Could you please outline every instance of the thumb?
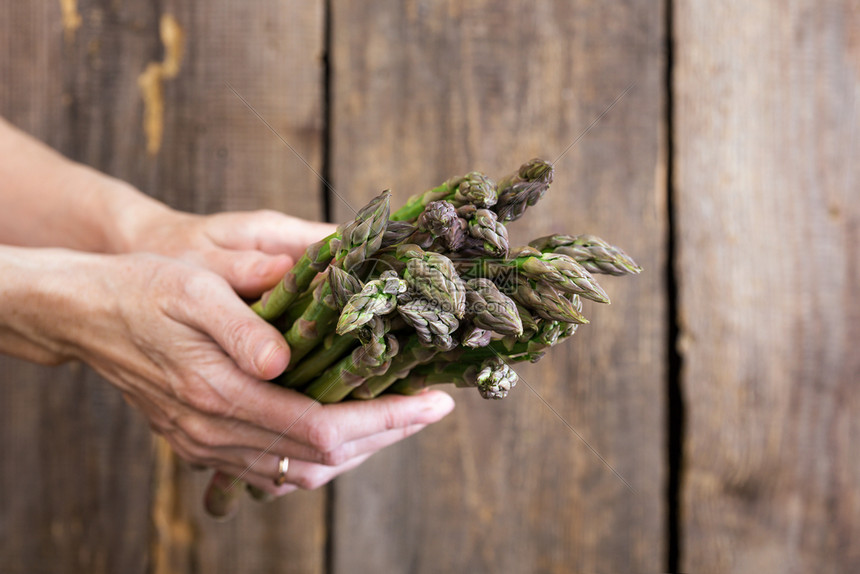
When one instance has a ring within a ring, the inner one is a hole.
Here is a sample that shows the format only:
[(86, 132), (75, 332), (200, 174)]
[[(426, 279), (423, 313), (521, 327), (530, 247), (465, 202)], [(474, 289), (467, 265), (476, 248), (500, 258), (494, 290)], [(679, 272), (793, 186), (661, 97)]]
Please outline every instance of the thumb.
[(293, 259), (288, 255), (283, 254), (275, 255), (263, 253), (259, 251), (238, 251), (223, 249), (217, 249), (203, 255), (204, 260), (203, 265), (224, 278), (237, 293), (244, 297), (256, 297), (276, 284), (286, 273), (293, 264)]

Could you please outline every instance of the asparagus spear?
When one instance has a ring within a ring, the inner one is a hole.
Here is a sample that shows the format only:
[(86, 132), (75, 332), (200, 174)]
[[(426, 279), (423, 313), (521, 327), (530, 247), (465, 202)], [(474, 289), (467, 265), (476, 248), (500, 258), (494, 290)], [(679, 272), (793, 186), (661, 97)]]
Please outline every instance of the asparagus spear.
[(400, 345), (400, 351), (394, 358), (389, 368), (385, 373), (374, 376), (368, 378), (352, 392), (351, 397), (359, 399), (372, 399), (380, 394), (398, 380), (408, 376), (411, 370), (418, 365), (423, 364), (433, 359), (438, 353), (438, 349), (434, 347), (428, 347), (422, 344), (416, 335), (412, 335), (405, 343)]
[(485, 175), (479, 172), (471, 172), (465, 176), (452, 178), (439, 186), (420, 194), (410, 197), (405, 205), (392, 214), (391, 219), (395, 221), (412, 221), (416, 219), (430, 202), (441, 200), (449, 201), (457, 207), (467, 204), (471, 204), (481, 207), (492, 207), (497, 201), (496, 184)]
[(641, 273), (641, 267), (630, 257), (619, 248), (612, 245), (597, 236), (584, 234), (582, 235), (551, 235), (538, 238), (530, 242), (529, 245), (545, 253), (551, 252), (568, 256), (575, 260), (591, 273), (601, 273), (613, 275), (636, 274)]
[(329, 269), (329, 274), (328, 278), (332, 294), (333, 301), (337, 308), (341, 311), (352, 296), (361, 291), (363, 286), (360, 280), (350, 273), (338, 267), (334, 266)]
[(498, 218), (495, 212), (488, 209), (478, 209), (470, 205), (461, 208), (457, 211), (467, 223), (468, 234), (457, 251), (460, 256), (481, 256), (488, 255), (494, 257), (507, 257), (509, 245), (507, 228)]
[(375, 317), (385, 315), (393, 311), (397, 304), (397, 296), (405, 292), (407, 287), (406, 282), (398, 277), (394, 271), (384, 271), (380, 279), (368, 281), (359, 293), (352, 296), (344, 306), (337, 324), (336, 332), (341, 335), (349, 333), (363, 326)]
[(276, 381), (279, 385), (291, 388), (300, 388), (308, 383), (333, 364), (339, 360), (347, 353), (359, 346), (358, 340), (352, 335), (338, 335), (333, 333), (324, 339), (320, 345), (298, 363), (295, 368), (282, 374)]
[(457, 343), (453, 336), (460, 323), (455, 312), (460, 311), (460, 317), (465, 310), (465, 286), (457, 275), (449, 259), (436, 254), (426, 253), (414, 246), (406, 245), (397, 250), (400, 256), (407, 259), (407, 266), (404, 276), (414, 291), (408, 291), (400, 296), (396, 308), (400, 316), (416, 332), (407, 342), (386, 373), (363, 382), (353, 393), (354, 398), (373, 398), (416, 365), (429, 360), (440, 350), (446, 351), (455, 348)]
[(480, 328), (473, 324), (468, 324), (463, 330), (460, 341), (462, 345), (471, 348), (475, 348), (484, 347), (490, 344), (493, 332), (489, 330)]
[(452, 313), (422, 298), (417, 299), (398, 305), (397, 310), (401, 316), (415, 331), (419, 341), (426, 346), (431, 346), (443, 350), (451, 350), (458, 344), (453, 335), (459, 325), (457, 317)]
[(273, 288), (262, 295), (260, 299), (252, 304), (251, 308), (265, 320), (272, 321), (284, 313), (287, 309), (307, 288), (313, 279), (331, 260), (331, 243), (337, 239), (338, 231), (308, 247), (305, 253), (285, 275), (283, 279)]
[(414, 394), (434, 384), (454, 383), (457, 387), (476, 387), (484, 399), (500, 399), (505, 398), (511, 389), (515, 386), (518, 379), (516, 372), (499, 357), (494, 356), (483, 360), (479, 365), (460, 362), (442, 363), (431, 364), (418, 367), (410, 376), (400, 381), (391, 387), (391, 391), (403, 394)]
[(535, 205), (544, 195), (548, 189), (553, 179), (554, 171), (552, 164), (539, 159), (533, 159), (520, 167), (515, 173), (505, 177), (498, 182), (498, 200), (494, 208), (499, 220), (503, 222), (513, 221), (522, 217), (527, 207)]
[(442, 306), (442, 310), (449, 310), (458, 318), (462, 318), (465, 311), (465, 286), (458, 274), (453, 263), (446, 256), (432, 252), (426, 252), (415, 246), (405, 245), (398, 248), (397, 257), (406, 260), (406, 267), (403, 276), (411, 290), (426, 298), (428, 302)]
[[(291, 388), (298, 388), (306, 384), (358, 345), (357, 339), (352, 335), (341, 335), (333, 333), (323, 339), (322, 344), (302, 360), (298, 362), (294, 369), (286, 372), (277, 380), (278, 384)], [(335, 307), (342, 311), (348, 300), (362, 289), (362, 283), (351, 274), (337, 267), (329, 267), (327, 275), (332, 293), (332, 300)], [(294, 305), (288, 312), (292, 312)]]
[(471, 322), (477, 327), (499, 333), (503, 335), (520, 335), (523, 331), (523, 324), (514, 301), (499, 290), (493, 282), (485, 278), (475, 278), (466, 281), (466, 306)]
[(522, 247), (512, 252), (513, 259), (501, 260), (488, 259), (456, 260), (455, 266), (462, 275), (468, 277), (489, 277), (503, 284), (522, 277), (550, 285), (561, 292), (578, 294), (598, 302), (609, 303), (609, 298), (586, 269), (569, 257), (552, 253), (542, 253), (531, 247)]
[(547, 283), (522, 277), (515, 279), (511, 296), (514, 300), (543, 318), (565, 322), (586, 324), (588, 321), (568, 298), (564, 297), (555, 287)]
[(330, 283), (329, 281), (323, 281), (313, 290), (313, 299), (300, 317), (296, 320), (285, 334), (285, 338), (290, 348), (290, 362), (288, 371), (296, 367), (300, 360), (318, 345), (332, 329), (338, 315), (338, 310), (332, 297)]
[(439, 238), (448, 237), (455, 227), (459, 229), (460, 223), (456, 210), (450, 202), (442, 200), (429, 202), (414, 223), (403, 221), (390, 221), (388, 229), (384, 235), (381, 249), (390, 249), (402, 244), (414, 244), (424, 249), (429, 249)]
[(385, 191), (360, 210), (354, 220), (338, 227), (334, 233), (308, 247), (305, 253), (276, 286), (251, 305), (252, 309), (265, 320), (272, 320), (281, 315), (300, 294), (306, 290), (315, 276), (324, 269), (334, 258), (343, 262), (344, 267), (348, 269), (368, 252), (378, 249), (381, 236), (379, 229), (386, 226), (389, 210), (390, 192)]
[(398, 353), (398, 343), (396, 337), (386, 333), (385, 321), (379, 317), (375, 317), (368, 331), (366, 343), (326, 370), (305, 390), (305, 394), (323, 403), (339, 402), (370, 376), (382, 373), (389, 368), (391, 359)]
[[(358, 217), (350, 224), (345, 226), (340, 238), (334, 245), (332, 266), (339, 266), (348, 271), (376, 252), (380, 245), (388, 219), (390, 192), (386, 191), (376, 198), (365, 208), (360, 211)], [(330, 281), (323, 281), (314, 292), (314, 298), (300, 318), (294, 322), (285, 337), (291, 348), (291, 356), (289, 370), (296, 367), (299, 361), (321, 341), (330, 330), (331, 326), (337, 319), (339, 309), (333, 299)]]
[(543, 253), (531, 247), (522, 247), (512, 253), (512, 260), (523, 275), (529, 278), (550, 283), (563, 292), (576, 294), (601, 303), (609, 303), (609, 298), (590, 273), (581, 265), (571, 258), (565, 255), (550, 253)]

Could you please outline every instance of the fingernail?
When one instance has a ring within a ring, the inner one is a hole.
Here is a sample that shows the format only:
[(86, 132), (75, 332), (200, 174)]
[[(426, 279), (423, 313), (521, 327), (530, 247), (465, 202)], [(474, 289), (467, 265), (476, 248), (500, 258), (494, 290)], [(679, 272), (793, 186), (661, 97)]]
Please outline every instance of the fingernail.
[[(440, 419), (450, 413), (454, 408), (455, 404), (453, 399), (446, 393), (439, 391), (431, 391), (425, 397), (425, 405), (421, 410), (419, 415), (429, 416), (436, 420)], [(420, 419), (425, 417), (419, 416)]]
[(275, 358), (280, 348), (278, 344), (274, 342), (269, 342), (263, 346), (262, 350), (256, 354), (255, 365), (260, 373), (266, 373), (269, 366)]

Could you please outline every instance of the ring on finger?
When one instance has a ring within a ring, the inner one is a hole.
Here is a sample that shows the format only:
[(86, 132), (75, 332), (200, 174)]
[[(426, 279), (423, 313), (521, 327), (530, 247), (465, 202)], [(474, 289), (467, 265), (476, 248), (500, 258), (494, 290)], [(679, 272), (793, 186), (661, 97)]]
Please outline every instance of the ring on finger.
[(276, 486), (281, 486), (286, 483), (286, 474), (288, 470), (289, 466), (289, 457), (282, 457), (278, 463), (278, 472), (277, 476), (274, 481)]

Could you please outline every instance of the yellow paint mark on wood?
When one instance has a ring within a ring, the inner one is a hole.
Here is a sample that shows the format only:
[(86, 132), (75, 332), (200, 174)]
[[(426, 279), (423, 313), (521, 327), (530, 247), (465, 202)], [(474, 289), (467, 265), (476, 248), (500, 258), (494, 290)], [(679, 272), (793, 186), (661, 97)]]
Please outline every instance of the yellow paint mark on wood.
[(178, 477), (179, 465), (176, 456), (167, 442), (162, 436), (155, 436), (155, 486), (152, 516), (155, 534), (152, 544), (152, 574), (173, 574), (187, 570), (183, 566), (189, 558), (192, 543), (195, 535), (194, 528), (182, 507), (182, 498), (178, 486)]
[(66, 40), (71, 43), (74, 39), (75, 33), (82, 23), (82, 19), (77, 7), (77, 0), (60, 0), (60, 5), (62, 16), (62, 23), (65, 34)]
[(165, 54), (163, 62), (163, 77), (166, 79), (171, 79), (177, 76), (179, 72), (184, 49), (184, 33), (174, 16), (170, 14), (164, 14), (160, 20), (160, 36), (165, 49)]
[(160, 149), (163, 135), (164, 111), (163, 84), (163, 68), (161, 63), (150, 62), (143, 73), (138, 77), (138, 85), (141, 91), (144, 106), (143, 127), (147, 143), (147, 152), (152, 155), (156, 155)]
[(163, 137), (164, 125), (164, 98), (163, 81), (175, 78), (178, 75), (184, 50), (184, 33), (174, 16), (170, 14), (163, 14), (159, 23), (159, 33), (165, 52), (163, 62), (150, 62), (144, 71), (138, 78), (138, 85), (143, 99), (144, 107), (143, 127), (147, 143), (147, 152), (151, 155), (157, 155), (160, 149)]

